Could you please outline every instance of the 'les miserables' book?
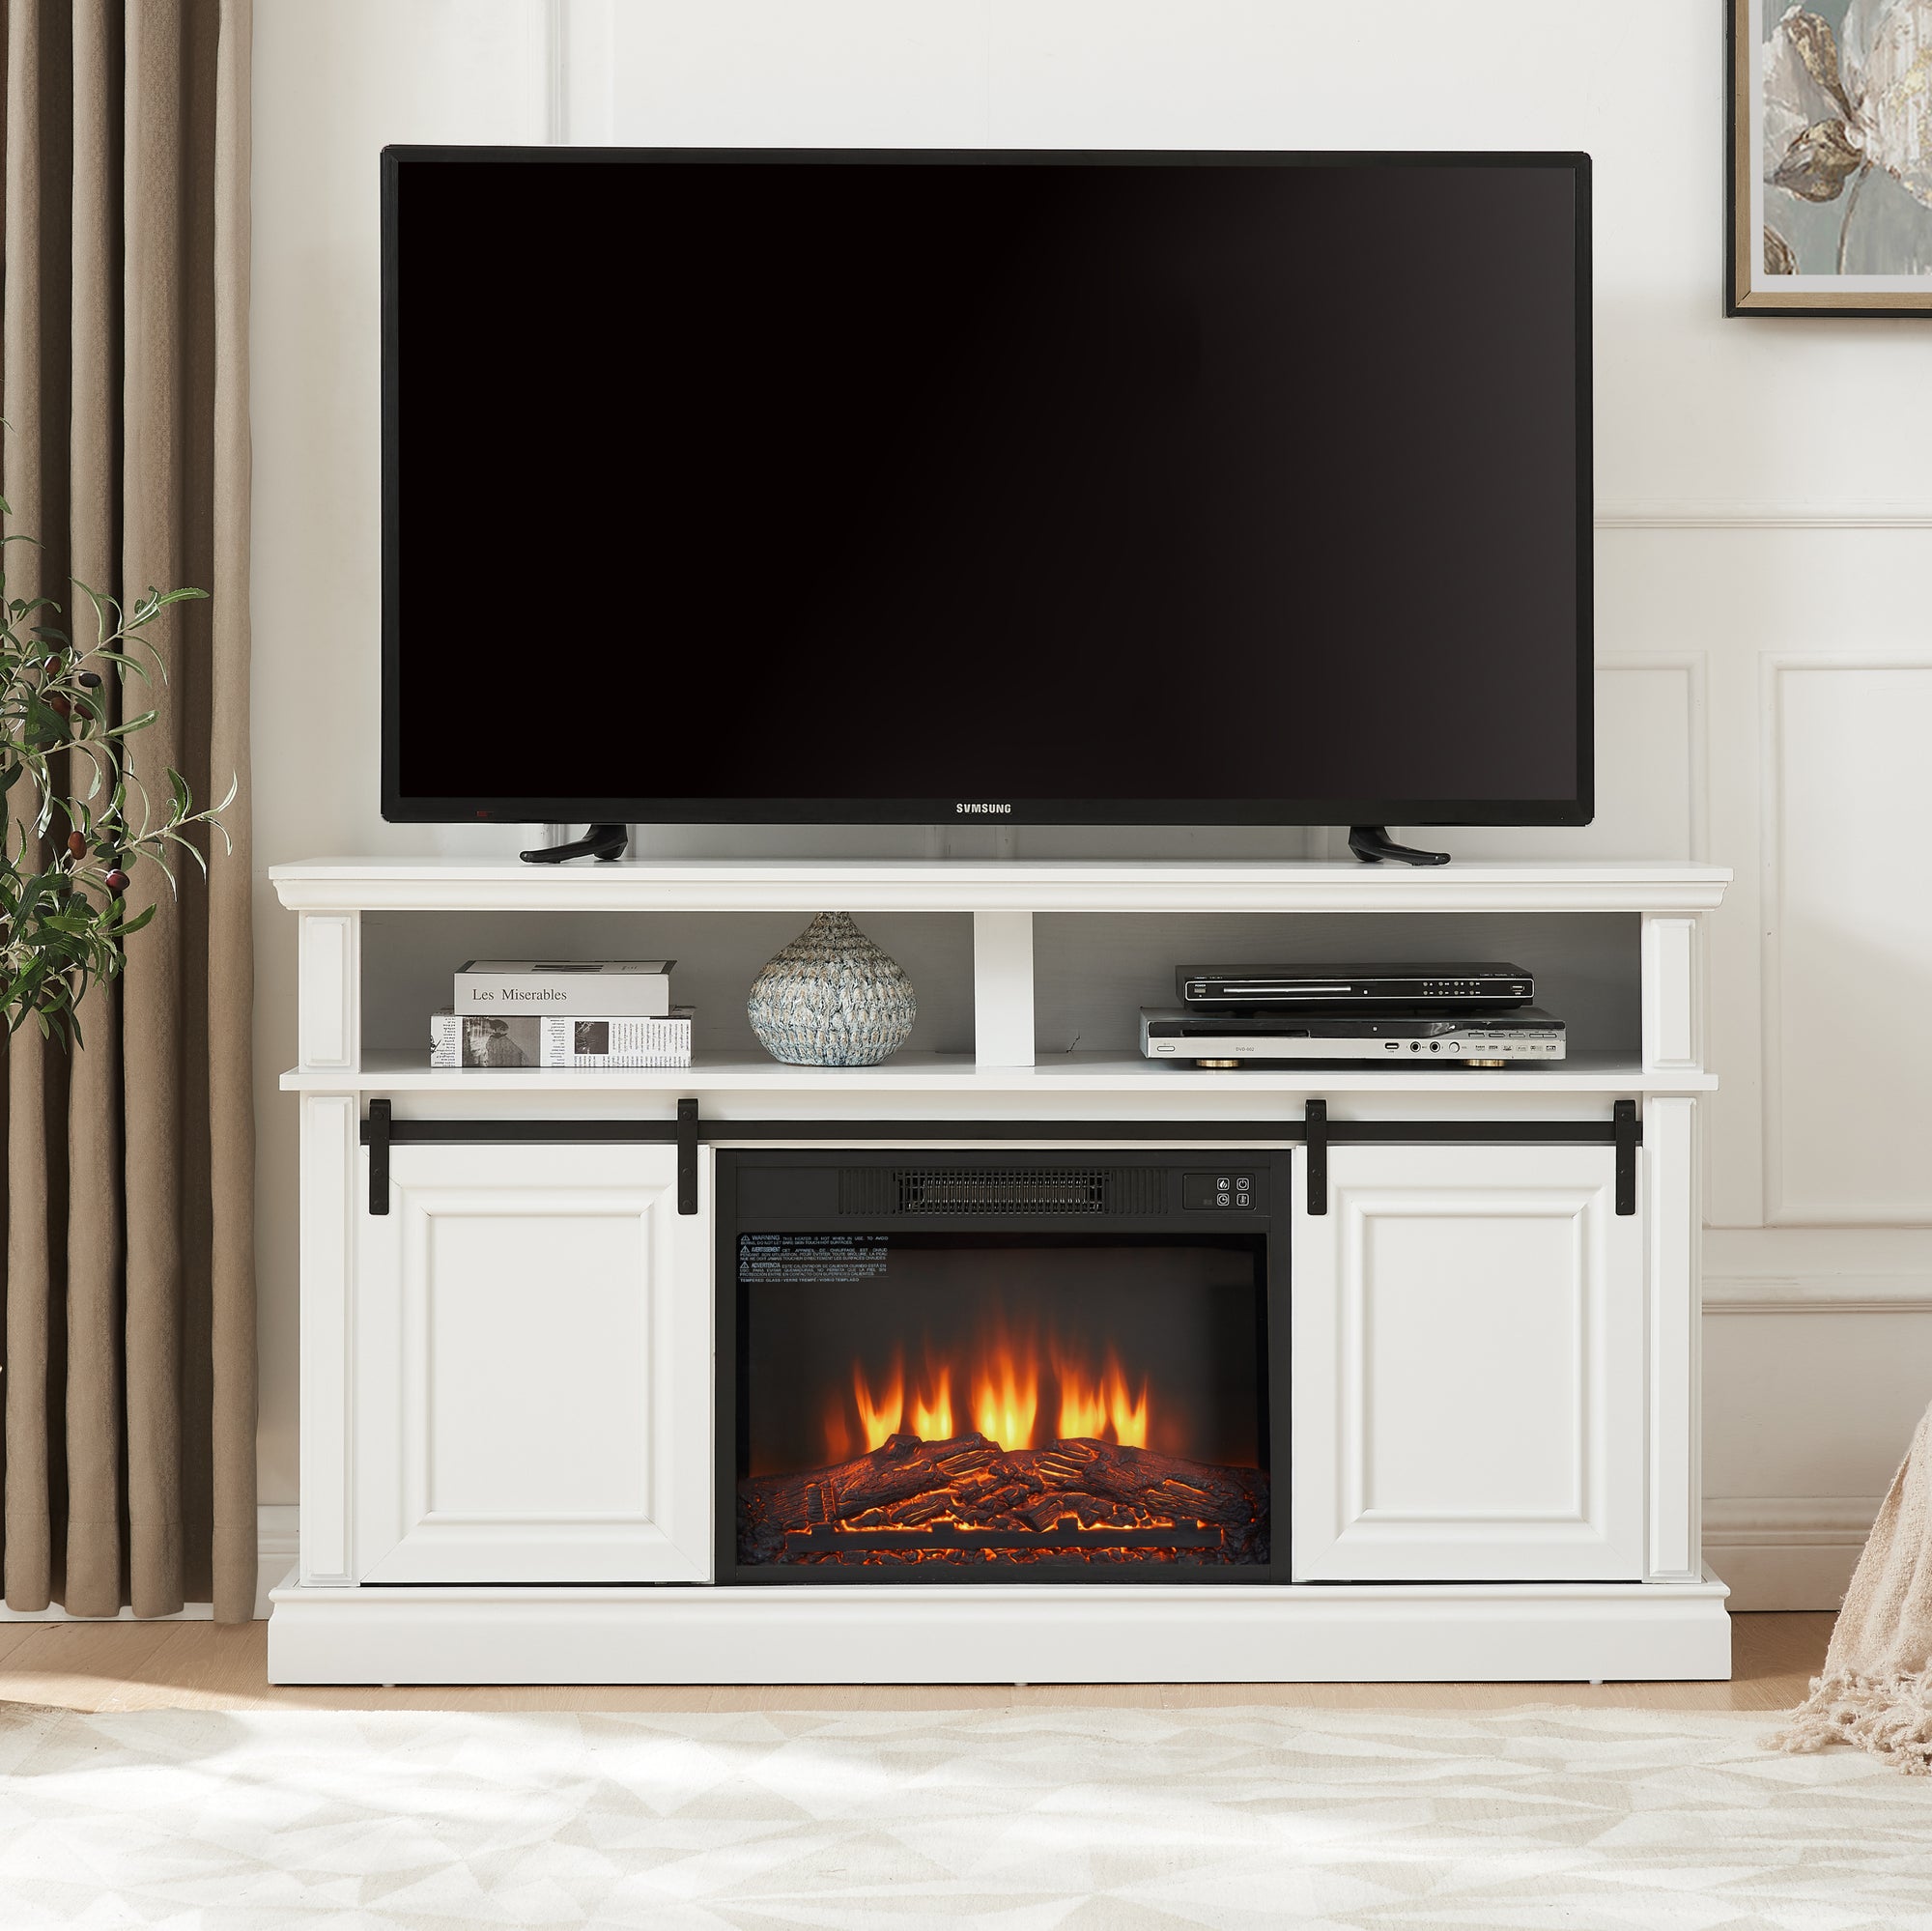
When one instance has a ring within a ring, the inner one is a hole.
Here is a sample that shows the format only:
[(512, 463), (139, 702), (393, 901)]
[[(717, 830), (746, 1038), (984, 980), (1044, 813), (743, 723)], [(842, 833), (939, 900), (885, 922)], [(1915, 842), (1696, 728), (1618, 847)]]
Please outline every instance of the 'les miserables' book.
[(453, 1009), (459, 1017), (478, 1013), (495, 1015), (546, 1014), (642, 1018), (667, 1016), (671, 1009), (669, 976), (674, 960), (470, 960), (455, 972)]

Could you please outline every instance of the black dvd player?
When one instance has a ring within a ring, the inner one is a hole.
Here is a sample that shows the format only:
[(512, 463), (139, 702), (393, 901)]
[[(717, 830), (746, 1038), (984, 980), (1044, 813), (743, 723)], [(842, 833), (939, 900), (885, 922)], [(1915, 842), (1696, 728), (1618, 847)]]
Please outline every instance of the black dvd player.
[(1496, 1011), (1530, 1006), (1535, 998), (1534, 975), (1515, 964), (1501, 961), (1396, 961), (1380, 963), (1304, 964), (1241, 967), (1218, 966), (1177, 968), (1177, 990), (1181, 1001), (1191, 1008), (1263, 1011), (1310, 1008), (1383, 1010), (1453, 1008), (1460, 1012)]

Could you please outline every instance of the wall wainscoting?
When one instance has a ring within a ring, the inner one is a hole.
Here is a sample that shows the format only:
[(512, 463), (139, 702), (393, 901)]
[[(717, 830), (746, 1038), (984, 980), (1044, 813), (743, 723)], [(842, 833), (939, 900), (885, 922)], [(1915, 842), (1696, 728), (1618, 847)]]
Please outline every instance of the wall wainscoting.
[(1880, 1504), (1880, 1497), (1707, 1497), (1704, 1506), (1704, 1546), (1707, 1564), (1731, 1589), (1731, 1610), (1827, 1610), (1838, 1607)]
[(1599, 501), (1593, 519), (1598, 529), (1647, 528), (1717, 529), (1739, 528), (1802, 529), (1932, 529), (1932, 502), (1917, 497), (1857, 503), (1791, 500), (1782, 503), (1741, 499), (1734, 501)]
[(1899, 1464), (1932, 1390), (1924, 1369), (1932, 1340), (1932, 1280), (1922, 1230), (1715, 1230), (1707, 1234), (1704, 1280), (1704, 1544), (1707, 1562), (1732, 1589), (1731, 1608), (1749, 1610), (1832, 1610), (1838, 1606), (1892, 1470)]
[(1895, 1274), (1843, 1274), (1821, 1281), (1802, 1276), (1704, 1276), (1703, 1309), (1706, 1315), (1835, 1315), (1932, 1313), (1932, 1274), (1899, 1273)]
[(295, 1569), (298, 1554), (298, 1509), (295, 1503), (261, 1504), (258, 1509), (258, 1583), (255, 1614), (258, 1619), (266, 1618), (270, 1611), (269, 1591), (280, 1584)]

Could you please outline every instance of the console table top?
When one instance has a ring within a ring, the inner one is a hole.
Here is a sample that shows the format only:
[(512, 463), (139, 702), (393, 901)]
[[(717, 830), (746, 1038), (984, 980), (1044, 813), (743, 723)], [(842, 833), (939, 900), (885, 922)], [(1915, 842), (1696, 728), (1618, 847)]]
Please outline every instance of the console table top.
[(269, 874), (284, 906), (298, 910), (872, 910), (1081, 912), (1699, 911), (1716, 908), (1732, 877), (1729, 867), (1682, 861), (1481, 861), (1426, 869), (1331, 861), (1175, 860), (833, 860), (672, 859), (549, 866), (419, 858), (322, 858), (275, 866)]

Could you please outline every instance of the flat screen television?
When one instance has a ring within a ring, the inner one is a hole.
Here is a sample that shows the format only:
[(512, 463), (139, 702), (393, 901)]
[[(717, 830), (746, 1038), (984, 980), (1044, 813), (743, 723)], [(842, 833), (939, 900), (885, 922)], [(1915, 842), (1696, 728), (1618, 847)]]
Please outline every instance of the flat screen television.
[(1592, 814), (1589, 161), (1583, 155), (694, 151), (394, 147), (383, 156), (384, 813), (392, 820), (1096, 824), (1585, 824)]

